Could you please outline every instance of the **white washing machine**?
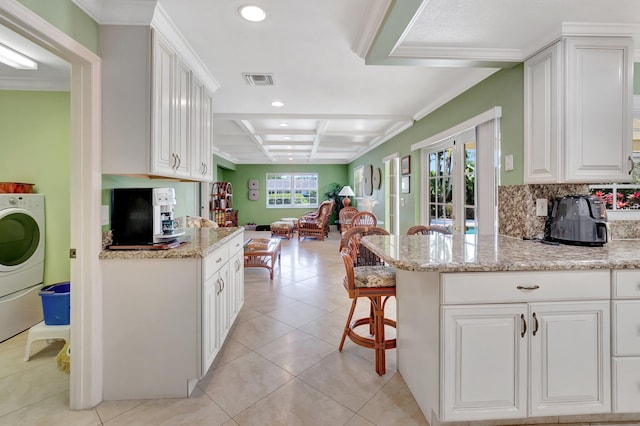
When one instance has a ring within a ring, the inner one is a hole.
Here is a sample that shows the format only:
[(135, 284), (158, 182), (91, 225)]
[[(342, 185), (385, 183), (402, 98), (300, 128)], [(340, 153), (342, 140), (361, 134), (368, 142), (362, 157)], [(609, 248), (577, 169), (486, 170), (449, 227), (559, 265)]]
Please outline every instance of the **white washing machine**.
[(43, 319), (42, 306), (38, 292), (42, 285), (44, 276), (45, 232), (45, 217), (44, 194), (0, 194), (0, 342), (29, 328)]

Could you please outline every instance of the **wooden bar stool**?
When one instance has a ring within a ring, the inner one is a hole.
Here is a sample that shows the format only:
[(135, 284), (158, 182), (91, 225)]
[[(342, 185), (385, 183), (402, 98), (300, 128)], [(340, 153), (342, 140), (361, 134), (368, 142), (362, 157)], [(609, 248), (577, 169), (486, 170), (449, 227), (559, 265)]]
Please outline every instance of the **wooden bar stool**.
[[(345, 275), (343, 284), (353, 302), (345, 325), (339, 348), (341, 352), (347, 335), (355, 344), (375, 350), (375, 371), (380, 375), (386, 374), (386, 359), (385, 350), (396, 348), (396, 339), (385, 339), (385, 325), (396, 328), (396, 321), (385, 317), (384, 311), (387, 300), (396, 294), (396, 280), (395, 269), (385, 265), (378, 259), (371, 265), (356, 266), (358, 258), (367, 258), (361, 252), (367, 250), (358, 243), (362, 235), (371, 232), (371, 228), (356, 227), (346, 231), (354, 236), (340, 252), (345, 268)], [(367, 297), (370, 302), (370, 313), (369, 317), (352, 320), (357, 301), (361, 297)], [(365, 325), (369, 325), (369, 334), (374, 337), (366, 337), (356, 332), (356, 328)], [(387, 233), (378, 227), (371, 234)]]

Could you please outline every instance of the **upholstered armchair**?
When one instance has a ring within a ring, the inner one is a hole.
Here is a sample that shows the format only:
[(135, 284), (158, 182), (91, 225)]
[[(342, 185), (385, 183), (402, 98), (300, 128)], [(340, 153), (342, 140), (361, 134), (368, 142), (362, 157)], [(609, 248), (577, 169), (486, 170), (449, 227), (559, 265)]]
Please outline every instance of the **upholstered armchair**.
[(299, 218), (298, 225), (298, 241), (303, 237), (309, 237), (318, 238), (322, 240), (329, 234), (329, 224), (335, 201), (333, 200), (328, 200), (321, 203), (316, 212), (308, 213)]

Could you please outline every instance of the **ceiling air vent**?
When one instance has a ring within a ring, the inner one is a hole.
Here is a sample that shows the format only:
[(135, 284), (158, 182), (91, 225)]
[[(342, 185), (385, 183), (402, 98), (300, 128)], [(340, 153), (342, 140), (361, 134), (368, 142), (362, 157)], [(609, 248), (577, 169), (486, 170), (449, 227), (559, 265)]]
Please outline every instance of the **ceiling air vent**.
[(246, 73), (242, 73), (245, 80), (249, 85), (254, 86), (273, 86), (274, 84), (273, 79), (273, 75), (271, 74)]

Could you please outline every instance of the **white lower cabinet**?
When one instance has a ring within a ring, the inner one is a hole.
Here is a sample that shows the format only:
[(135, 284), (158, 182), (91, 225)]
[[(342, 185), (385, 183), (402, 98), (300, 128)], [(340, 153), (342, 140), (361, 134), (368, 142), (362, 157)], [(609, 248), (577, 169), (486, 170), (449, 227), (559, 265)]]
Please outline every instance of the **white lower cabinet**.
[(203, 364), (202, 369), (203, 376), (208, 371), (226, 338), (244, 302), (244, 297), (239, 299), (238, 295), (244, 295), (244, 260), (242, 247), (243, 233), (233, 239), (228, 245), (216, 251), (203, 260), (203, 275), (205, 279), (203, 287), (202, 310), (202, 332), (203, 336), (202, 355)]
[[(487, 297), (496, 298), (496, 283), (512, 277), (514, 290), (524, 280), (539, 283), (520, 290), (526, 303), (443, 305), (441, 313), (441, 421), (451, 421), (533, 417), (572, 414), (606, 413), (611, 410), (610, 379), (610, 337), (609, 300), (555, 302), (536, 299), (536, 290), (554, 300), (554, 287), (558, 295), (564, 293), (562, 273), (553, 275), (534, 273), (483, 274), (481, 282), (475, 281), (476, 287), (487, 283)], [(590, 283), (591, 294), (608, 294), (609, 283), (607, 271)], [(464, 300), (464, 294), (446, 288), (448, 283), (444, 278), (442, 293), (453, 299)], [(472, 279), (473, 275), (456, 274), (455, 279), (449, 281), (454, 286), (465, 278)], [(470, 300), (475, 300), (476, 295), (467, 293)]]
[(242, 251), (243, 232), (239, 233), (206, 257), (102, 259), (101, 263), (103, 282), (103, 399), (111, 400), (189, 397), (198, 382), (209, 370), (243, 304), (244, 273)]
[(640, 271), (634, 270), (613, 271), (612, 282), (612, 294), (613, 298), (612, 305), (612, 371), (613, 411), (620, 413), (640, 411)]

